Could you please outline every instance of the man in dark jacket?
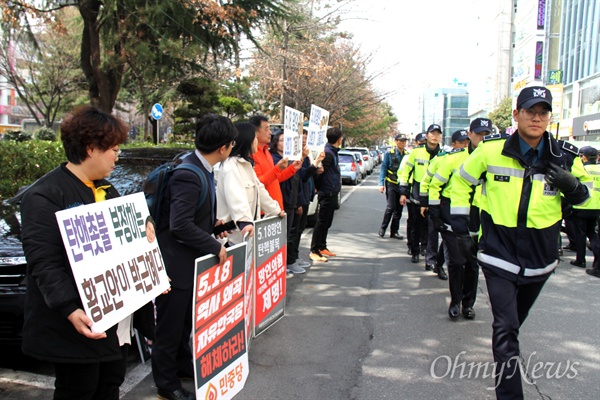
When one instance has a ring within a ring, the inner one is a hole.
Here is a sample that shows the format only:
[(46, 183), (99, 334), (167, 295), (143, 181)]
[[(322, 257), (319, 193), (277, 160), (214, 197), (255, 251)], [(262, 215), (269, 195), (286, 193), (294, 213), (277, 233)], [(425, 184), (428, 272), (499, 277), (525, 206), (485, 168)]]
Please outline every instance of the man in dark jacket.
[(400, 203), (400, 192), (398, 178), (398, 170), (403, 159), (408, 154), (405, 148), (408, 139), (405, 134), (397, 134), (395, 138), (396, 147), (385, 154), (380, 171), (379, 182), (379, 191), (383, 194), (385, 190), (387, 204), (383, 219), (378, 233), (380, 237), (384, 237), (387, 228), (391, 220), (390, 233), (390, 237), (401, 240), (404, 238), (399, 233), (400, 220), (402, 215), (403, 207)]
[(341, 130), (337, 128), (330, 128), (327, 132), (327, 138), (328, 142), (325, 146), (325, 157), (322, 162), (324, 170), (322, 174), (318, 176), (317, 183), (319, 210), (317, 220), (313, 232), (309, 257), (314, 261), (326, 262), (328, 257), (332, 257), (336, 255), (327, 249), (327, 238), (328, 230), (332, 223), (335, 209), (337, 205), (338, 195), (341, 189), (341, 178), (338, 153), (343, 139)]
[(118, 146), (126, 141), (129, 128), (123, 122), (93, 107), (86, 106), (77, 109), (61, 123), (61, 138), (68, 161), (47, 174), (31, 186), (24, 195), (21, 206), (23, 247), (27, 263), (27, 292), (25, 307), (22, 348), (24, 353), (35, 358), (54, 363), (55, 371), (55, 399), (119, 399), (119, 388), (124, 380), (126, 368), (126, 360), (122, 355), (115, 326), (102, 333), (92, 333), (93, 321), (85, 314), (55, 214), (62, 210), (117, 197), (120, 193), (105, 179), (110, 175), (120, 152)]
[[(168, 183), (164, 201), (162, 203), (160, 223), (156, 230), (168, 276), (171, 280), (171, 291), (158, 297), (156, 301), (157, 318), (156, 331), (156, 338), (153, 346), (152, 365), (153, 374), (159, 397), (168, 400), (195, 399), (195, 395), (183, 389), (179, 378), (193, 378), (192, 354), (189, 343), (192, 326), (192, 309), (195, 259), (208, 254), (215, 254), (223, 264), (227, 257), (226, 249), (213, 236), (214, 226), (223, 222), (216, 220), (216, 201), (213, 170), (215, 164), (225, 160), (229, 155), (237, 137), (237, 131), (228, 118), (208, 114), (197, 123), (195, 141), (196, 151), (184, 159), (183, 163), (193, 163), (205, 173), (210, 187), (202, 187), (200, 178), (192, 171), (183, 169), (175, 171)], [(196, 206), (203, 190), (209, 191), (203, 204)]]

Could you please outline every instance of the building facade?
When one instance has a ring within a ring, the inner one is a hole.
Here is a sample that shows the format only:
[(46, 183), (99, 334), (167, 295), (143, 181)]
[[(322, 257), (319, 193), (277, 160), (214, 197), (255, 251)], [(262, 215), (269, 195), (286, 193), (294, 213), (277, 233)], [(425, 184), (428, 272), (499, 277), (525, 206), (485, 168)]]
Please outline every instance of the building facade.
[(559, 66), (564, 88), (562, 115), (560, 134), (578, 141), (597, 141), (600, 131), (600, 0), (562, 0), (551, 3), (557, 7), (560, 6), (561, 23), (560, 34)]
[(469, 94), (466, 88), (436, 88), (426, 90), (423, 95), (423, 111), (422, 130), (426, 130), (429, 125), (434, 124), (438, 124), (442, 127), (444, 135), (444, 143), (449, 144), (451, 134), (456, 130), (468, 128), (470, 122), (468, 108), (469, 110)]

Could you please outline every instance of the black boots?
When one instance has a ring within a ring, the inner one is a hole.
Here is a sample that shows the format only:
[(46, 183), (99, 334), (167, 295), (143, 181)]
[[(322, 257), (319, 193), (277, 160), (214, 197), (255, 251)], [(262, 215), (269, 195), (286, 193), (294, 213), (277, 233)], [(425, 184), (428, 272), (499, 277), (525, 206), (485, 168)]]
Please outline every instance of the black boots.
[(586, 273), (589, 275), (594, 276), (600, 278), (600, 263), (596, 260), (595, 259), (591, 269), (590, 268), (586, 269)]

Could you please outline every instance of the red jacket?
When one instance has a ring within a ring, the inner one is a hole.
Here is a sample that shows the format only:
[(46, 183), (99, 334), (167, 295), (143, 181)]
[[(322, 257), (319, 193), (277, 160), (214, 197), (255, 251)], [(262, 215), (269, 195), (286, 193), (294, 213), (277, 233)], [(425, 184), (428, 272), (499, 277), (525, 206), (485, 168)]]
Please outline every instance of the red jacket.
[(258, 151), (253, 155), (255, 172), (261, 183), (263, 183), (268, 192), (273, 199), (278, 202), (282, 210), (284, 209), (283, 197), (279, 183), (284, 181), (293, 176), (296, 172), (295, 168), (290, 164), (286, 169), (282, 170), (274, 164), (272, 156), (269, 151), (268, 145), (258, 146)]

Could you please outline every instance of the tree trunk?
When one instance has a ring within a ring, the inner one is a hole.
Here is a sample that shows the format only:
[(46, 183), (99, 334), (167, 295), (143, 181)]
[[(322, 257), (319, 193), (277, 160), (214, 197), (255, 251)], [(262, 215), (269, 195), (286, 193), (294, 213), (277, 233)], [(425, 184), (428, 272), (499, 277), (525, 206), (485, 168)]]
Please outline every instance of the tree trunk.
[(287, 78), (287, 54), (289, 37), (289, 33), (287, 21), (284, 21), (283, 31), (284, 39), (283, 45), (282, 76), (282, 83), (280, 99), (280, 122), (284, 123), (286, 100)]
[[(102, 2), (98, 0), (79, 0), (79, 10), (84, 22), (81, 47), (81, 65), (89, 85), (88, 89), (91, 104), (96, 107), (108, 113), (111, 113), (116, 101), (117, 96), (120, 89), (125, 63), (122, 61), (109, 66), (106, 72), (102, 70), (102, 61), (100, 37), (100, 27), (98, 21), (99, 12)], [(116, 43), (113, 49), (115, 53), (115, 60), (118, 60), (121, 52), (120, 44)]]

